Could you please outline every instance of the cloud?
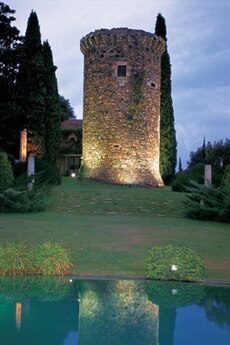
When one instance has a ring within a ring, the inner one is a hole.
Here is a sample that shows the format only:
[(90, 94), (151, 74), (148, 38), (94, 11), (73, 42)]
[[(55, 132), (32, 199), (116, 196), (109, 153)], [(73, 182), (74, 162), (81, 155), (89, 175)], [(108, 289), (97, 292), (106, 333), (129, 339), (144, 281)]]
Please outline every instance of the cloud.
[(217, 132), (218, 128), (224, 129), (224, 133), (229, 131), (230, 109), (230, 87), (223, 87), (210, 91), (203, 89), (190, 89), (180, 93), (174, 94), (174, 101), (176, 108), (178, 111), (176, 114), (177, 121), (185, 126), (188, 123), (196, 123), (197, 127), (206, 126), (208, 131), (212, 127), (216, 128), (217, 135), (221, 136), (223, 132), (221, 131)]
[(183, 90), (174, 94), (174, 105), (175, 103), (174, 111), (176, 108), (175, 116), (179, 155), (183, 157), (184, 163), (188, 156), (191, 151), (195, 151), (197, 147), (201, 146), (203, 136), (205, 136), (207, 140), (213, 142), (214, 140), (218, 141), (229, 136), (230, 108), (230, 86), (226, 87), (219, 87), (212, 90), (208, 90), (201, 88)]

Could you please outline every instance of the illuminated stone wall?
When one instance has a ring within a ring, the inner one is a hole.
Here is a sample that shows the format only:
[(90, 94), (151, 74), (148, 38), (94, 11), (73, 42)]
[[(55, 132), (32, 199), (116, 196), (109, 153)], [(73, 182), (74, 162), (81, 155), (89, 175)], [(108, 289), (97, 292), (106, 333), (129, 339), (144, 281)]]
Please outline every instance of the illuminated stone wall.
[(125, 345), (129, 344), (136, 345), (159, 345), (159, 307), (148, 300), (144, 290), (144, 285), (142, 282), (126, 281), (82, 281), (78, 281), (79, 297), (79, 318), (78, 322), (79, 326), (79, 345), (93, 345), (97, 344), (104, 345)]
[(153, 34), (143, 31), (123, 28), (109, 30), (103, 29), (89, 34), (81, 40), (81, 50), (84, 55), (84, 105), (83, 128), (83, 163), (85, 176), (104, 182), (124, 184), (131, 184), (157, 186), (164, 185), (159, 172), (160, 108), (160, 69), (161, 55), (164, 50), (164, 43), (163, 39)]

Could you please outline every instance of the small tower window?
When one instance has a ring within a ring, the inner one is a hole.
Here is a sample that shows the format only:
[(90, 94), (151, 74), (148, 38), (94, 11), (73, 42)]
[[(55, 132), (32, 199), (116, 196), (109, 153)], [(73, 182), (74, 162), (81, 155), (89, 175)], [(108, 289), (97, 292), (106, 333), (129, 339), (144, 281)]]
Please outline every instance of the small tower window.
[(126, 65), (118, 65), (118, 68), (117, 73), (118, 77), (126, 77)]

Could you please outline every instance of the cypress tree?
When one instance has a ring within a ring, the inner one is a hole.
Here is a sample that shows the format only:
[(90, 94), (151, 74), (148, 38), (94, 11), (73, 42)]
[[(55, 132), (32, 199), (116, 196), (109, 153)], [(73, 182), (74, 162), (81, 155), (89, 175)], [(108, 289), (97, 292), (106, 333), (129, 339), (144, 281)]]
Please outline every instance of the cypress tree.
[(177, 148), (176, 135), (174, 121), (174, 115), (172, 99), (171, 94), (171, 68), (170, 59), (167, 48), (167, 33), (165, 21), (164, 17), (159, 13), (157, 17), (155, 28), (155, 34), (162, 37), (165, 41), (165, 51), (162, 55), (161, 60), (161, 104), (160, 137), (160, 170), (162, 178), (165, 184), (169, 184), (171, 180), (175, 173), (175, 169), (177, 160)]
[(181, 172), (183, 171), (181, 157), (179, 157), (179, 158), (178, 171)]
[(205, 135), (203, 138), (202, 153), (202, 157), (205, 163), (206, 159), (206, 144)]
[(60, 126), (61, 122), (60, 109), (60, 101), (58, 91), (57, 79), (55, 74), (56, 68), (53, 63), (53, 58), (51, 48), (47, 40), (43, 44), (43, 51), (45, 71), (46, 71), (45, 78), (46, 95), (45, 98), (45, 128), (46, 126), (45, 135), (45, 154), (44, 158), (51, 163), (55, 165), (58, 156), (60, 139)]
[(19, 131), (26, 127), (28, 135), (28, 153), (32, 153), (42, 157), (44, 153), (45, 117), (45, 97), (46, 91), (44, 79), (45, 73), (43, 54), (43, 47), (41, 41), (41, 36), (38, 18), (36, 12), (32, 11), (29, 17), (23, 46), (21, 54), (18, 81), (18, 103), (20, 108)]
[(7, 152), (15, 155), (18, 154), (18, 142), (19, 136), (15, 127), (16, 120), (15, 118), (17, 111), (15, 103), (16, 97), (16, 92), (15, 83), (18, 70), (18, 54), (20, 43), (22, 38), (18, 29), (12, 24), (15, 20), (14, 14), (16, 10), (13, 10), (7, 5), (0, 1), (0, 147), (7, 151)]

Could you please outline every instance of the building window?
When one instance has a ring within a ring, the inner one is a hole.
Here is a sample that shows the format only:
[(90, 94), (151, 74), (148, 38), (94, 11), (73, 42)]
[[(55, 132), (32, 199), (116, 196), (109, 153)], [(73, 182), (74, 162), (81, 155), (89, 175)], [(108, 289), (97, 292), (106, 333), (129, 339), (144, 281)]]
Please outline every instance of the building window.
[(126, 65), (118, 65), (117, 73), (118, 77), (126, 77)]
[(147, 81), (147, 85), (153, 88), (153, 89), (157, 89), (157, 84), (153, 81)]

